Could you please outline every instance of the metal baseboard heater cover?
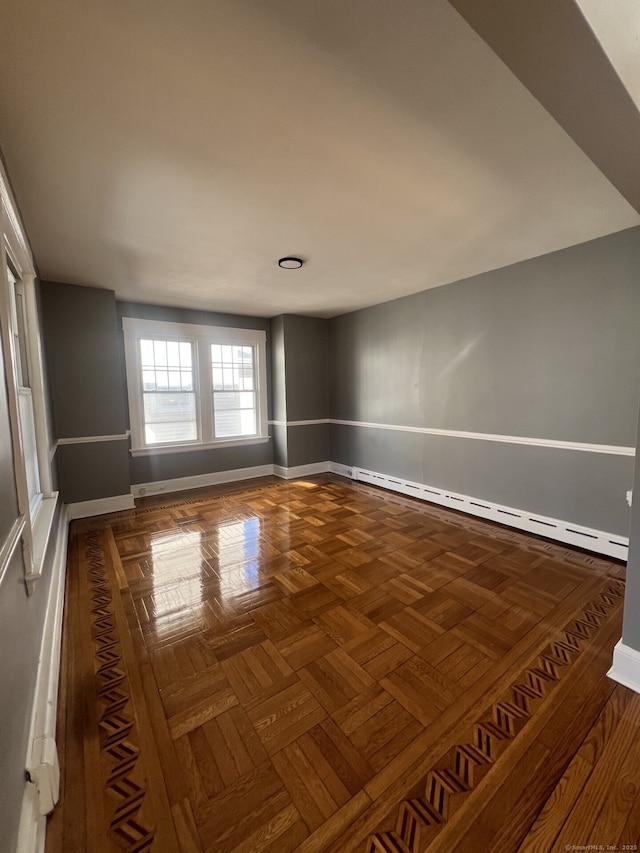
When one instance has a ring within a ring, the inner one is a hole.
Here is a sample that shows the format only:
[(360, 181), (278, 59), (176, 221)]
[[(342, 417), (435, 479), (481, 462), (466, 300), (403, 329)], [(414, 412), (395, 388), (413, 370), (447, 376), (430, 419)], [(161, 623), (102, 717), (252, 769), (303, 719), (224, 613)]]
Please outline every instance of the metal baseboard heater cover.
[(366, 483), (453, 509), (591, 551), (625, 561), (628, 555), (628, 538), (568, 522), (539, 515), (515, 508), (500, 505), (480, 499), (364, 469), (331, 462), (331, 471), (361, 482)]

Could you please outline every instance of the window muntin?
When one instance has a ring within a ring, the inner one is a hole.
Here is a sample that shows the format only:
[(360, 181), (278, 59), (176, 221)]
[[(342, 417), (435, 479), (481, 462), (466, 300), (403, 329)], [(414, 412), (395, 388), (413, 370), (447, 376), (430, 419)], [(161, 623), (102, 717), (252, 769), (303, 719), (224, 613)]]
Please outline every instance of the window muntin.
[(129, 396), (133, 454), (183, 450), (268, 440), (266, 413), (266, 334), (262, 331), (199, 326), (124, 318), (126, 368)]
[(42, 499), (34, 406), (30, 380), (26, 311), (23, 284), (7, 263), (7, 275), (9, 290), (9, 304), (10, 326), (14, 344), (14, 359), (18, 408), (18, 415), (23, 452), (30, 516), (34, 520)]
[(143, 406), (144, 434), (145, 444), (150, 445), (198, 441), (197, 411), (193, 364), (193, 341), (141, 338), (139, 342)]
[(7, 274), (9, 285), (9, 304), (12, 334), (14, 339), (17, 382), (19, 388), (30, 388), (28, 353), (28, 347), (24, 295), (22, 284), (14, 274), (10, 266), (7, 266)]
[(257, 413), (255, 365), (255, 350), (254, 346), (223, 344), (212, 344), (210, 348), (211, 356), (213, 391), (214, 433), (217, 438), (227, 438), (239, 436), (255, 436), (257, 432)]

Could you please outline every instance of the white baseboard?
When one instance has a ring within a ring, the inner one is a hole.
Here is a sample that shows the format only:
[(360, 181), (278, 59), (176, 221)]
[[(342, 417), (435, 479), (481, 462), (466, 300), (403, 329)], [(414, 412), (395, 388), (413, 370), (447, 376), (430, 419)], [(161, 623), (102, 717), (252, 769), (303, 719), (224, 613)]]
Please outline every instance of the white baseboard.
[(282, 466), (273, 466), (274, 470), (273, 472), (275, 476), (285, 479), (295, 479), (322, 473), (326, 473), (330, 471), (331, 462), (324, 461), (286, 468)]
[(351, 467), (339, 463), (331, 462), (329, 464), (330, 468), (330, 472), (347, 478), (354, 479), (353, 471), (355, 470)]
[(564, 521), (493, 503), (482, 499), (456, 493), (446, 490), (359, 468), (349, 468), (332, 462), (330, 468), (332, 472), (394, 491), (525, 531), (601, 554), (626, 561), (628, 554), (628, 538)]
[(17, 853), (43, 853), (45, 844), (46, 814), (50, 812), (57, 801), (59, 789), (59, 771), (55, 741), (58, 691), (67, 553), (68, 511), (63, 505), (56, 533), (56, 547), (52, 565), (49, 569), (51, 577), (31, 716), (28, 752), (25, 764), (30, 780), (25, 783), (18, 838)]
[(498, 504), (482, 499), (364, 469), (329, 461), (323, 461), (289, 468), (270, 464), (131, 485), (131, 494), (72, 504), (68, 505), (69, 519), (87, 517), (134, 508), (134, 497), (181, 491), (273, 475), (286, 479), (294, 479), (329, 472), (374, 485), (473, 515), (482, 518), (601, 554), (626, 561), (628, 554), (628, 538), (565, 521)]
[(620, 640), (614, 648), (613, 660), (611, 669), (607, 673), (608, 677), (640, 694), (640, 652), (626, 645)]
[(72, 503), (67, 505), (68, 517), (71, 520), (95, 516), (135, 508), (135, 503), (131, 494), (108, 497), (94, 500)]
[(222, 471), (166, 480), (162, 480), (146, 483), (132, 484), (131, 491), (133, 497), (140, 497), (162, 493), (168, 493), (193, 489), (209, 486), (273, 475), (275, 467), (271, 464)]

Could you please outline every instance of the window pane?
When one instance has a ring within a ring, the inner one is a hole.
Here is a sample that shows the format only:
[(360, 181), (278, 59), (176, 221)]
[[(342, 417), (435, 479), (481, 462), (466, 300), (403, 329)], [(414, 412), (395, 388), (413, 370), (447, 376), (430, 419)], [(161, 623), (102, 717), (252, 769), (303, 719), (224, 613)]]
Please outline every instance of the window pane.
[(171, 370), (169, 373), (169, 389), (172, 391), (177, 390), (177, 391), (181, 390), (181, 376), (180, 371)]
[(223, 372), (221, 368), (213, 366), (213, 386), (214, 390), (221, 390), (223, 387)]
[(227, 392), (226, 391), (216, 393), (214, 403), (217, 410), (242, 409), (254, 407), (254, 396), (253, 392)]
[(144, 393), (145, 440), (147, 444), (153, 444), (190, 441), (197, 440), (197, 429), (195, 399), (195, 393), (177, 392), (179, 393)]
[(192, 343), (187, 341), (173, 341), (153, 339), (140, 339), (140, 350), (142, 369), (143, 401), (145, 443), (150, 444), (195, 441), (198, 437), (192, 361)]
[(141, 359), (141, 363), (143, 367), (151, 367), (155, 364), (154, 359), (154, 349), (152, 340), (144, 339), (140, 339)]
[(167, 357), (168, 365), (175, 368), (180, 366), (180, 354), (179, 343), (176, 341), (167, 341)]
[(215, 414), (215, 428), (216, 438), (226, 438), (240, 436), (256, 435), (256, 422), (255, 413), (252, 409), (246, 410), (225, 410), (216, 409)]
[(143, 390), (148, 391), (156, 390), (155, 370), (143, 370)]
[(225, 390), (234, 390), (233, 369), (231, 368), (226, 368), (226, 366), (223, 370), (223, 386)]
[(257, 433), (256, 418), (256, 414), (255, 410), (241, 410), (241, 435), (253, 435)]
[(153, 341), (154, 349), (154, 364), (162, 366), (167, 366), (167, 341), (155, 340)]
[(168, 371), (164, 370), (156, 370), (156, 390), (163, 391), (169, 390), (169, 384)]
[(30, 389), (21, 389), (18, 395), (20, 430), (23, 442), (23, 447), (25, 462), (28, 494), (31, 509), (41, 491), (39, 474), (32, 395)]
[(211, 344), (212, 380), (214, 392), (214, 425), (216, 438), (226, 438), (253, 435), (257, 434), (257, 420), (255, 388), (255, 347), (233, 344)]

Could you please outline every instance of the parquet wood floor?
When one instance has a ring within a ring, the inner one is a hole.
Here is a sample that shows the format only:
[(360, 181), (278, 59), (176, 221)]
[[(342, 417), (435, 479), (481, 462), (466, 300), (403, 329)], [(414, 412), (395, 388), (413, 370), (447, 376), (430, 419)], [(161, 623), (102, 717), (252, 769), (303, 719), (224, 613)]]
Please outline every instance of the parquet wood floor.
[(459, 514), (326, 475), (293, 482), (271, 480), (140, 501), (137, 509), (73, 523), (70, 537), (59, 730), (63, 776), (62, 799), (49, 822), (47, 853), (138, 851), (218, 853), (248, 851), (361, 851), (547, 851), (585, 844), (637, 844), (640, 833), (640, 698), (604, 677), (621, 630), (624, 570), (619, 564)]

